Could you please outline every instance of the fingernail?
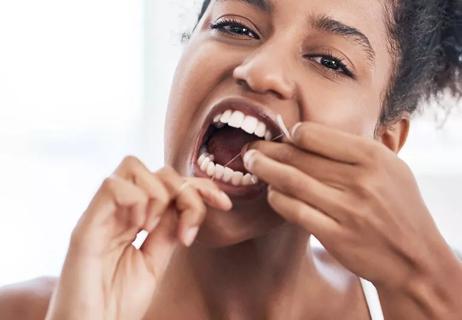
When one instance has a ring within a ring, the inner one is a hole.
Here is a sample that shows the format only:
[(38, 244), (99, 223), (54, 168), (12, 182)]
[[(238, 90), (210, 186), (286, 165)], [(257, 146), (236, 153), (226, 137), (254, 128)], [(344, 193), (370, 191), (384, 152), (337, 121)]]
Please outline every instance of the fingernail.
[(192, 227), (194, 228), (189, 228), (186, 232), (184, 236), (184, 244), (188, 247), (190, 247), (195, 239), (199, 230), (199, 228), (197, 227)]
[(230, 198), (225, 192), (221, 191), (220, 190), (219, 194), (221, 198), (226, 205), (227, 208), (232, 208), (232, 202)]
[(241, 155), (242, 158), (248, 150), (249, 148), (249, 144), (245, 144), (242, 148), (240, 153)]
[(160, 221), (160, 217), (156, 217), (152, 219), (151, 226), (152, 224), (151, 230), (154, 230), (158, 225)]
[(292, 137), (295, 137), (296, 132), (302, 124), (300, 121), (299, 123), (295, 124), (292, 129), (291, 134)]
[(243, 158), (244, 165), (247, 170), (251, 171), (251, 166), (253, 158), (256, 152), (256, 150), (250, 150), (246, 152)]

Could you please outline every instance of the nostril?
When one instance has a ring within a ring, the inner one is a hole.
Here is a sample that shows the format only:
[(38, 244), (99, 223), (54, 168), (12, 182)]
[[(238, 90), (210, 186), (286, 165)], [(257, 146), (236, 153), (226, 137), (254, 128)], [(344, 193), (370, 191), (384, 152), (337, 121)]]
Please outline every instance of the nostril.
[(249, 87), (246, 81), (241, 79), (238, 79), (237, 82), (238, 85), (247, 89), (248, 87), (249, 89)]

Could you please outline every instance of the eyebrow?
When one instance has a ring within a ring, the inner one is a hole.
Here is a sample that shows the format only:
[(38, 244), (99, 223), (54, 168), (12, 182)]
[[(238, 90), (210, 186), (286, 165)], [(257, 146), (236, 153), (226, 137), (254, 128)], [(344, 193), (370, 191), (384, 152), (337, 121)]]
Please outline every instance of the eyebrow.
[[(244, 2), (253, 6), (261, 10), (266, 12), (270, 12), (272, 11), (272, 7), (269, 1), (267, 0), (233, 0), (236, 1)], [(216, 0), (218, 2), (229, 1), (231, 0)]]
[[(317, 30), (334, 34), (345, 38), (354, 40), (358, 44), (360, 45), (366, 54), (372, 66), (375, 62), (375, 58), (376, 54), (367, 36), (356, 28), (345, 24), (326, 15), (310, 16), (309, 20), (312, 27)], [(232, 1), (244, 2), (270, 14), (272, 10), (271, 2), (268, 0), (216, 0), (217, 2)]]
[(338, 35), (345, 38), (352, 39), (362, 47), (368, 57), (369, 62), (374, 65), (376, 54), (367, 36), (356, 28), (349, 26), (330, 17), (325, 15), (320, 16), (312, 16), (309, 20), (312, 27), (318, 30)]

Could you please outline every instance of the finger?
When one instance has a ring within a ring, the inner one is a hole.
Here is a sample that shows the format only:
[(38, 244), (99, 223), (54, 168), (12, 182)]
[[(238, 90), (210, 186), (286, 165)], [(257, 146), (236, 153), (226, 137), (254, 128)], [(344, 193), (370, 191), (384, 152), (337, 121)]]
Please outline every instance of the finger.
[(224, 211), (228, 211), (232, 209), (233, 204), (228, 195), (219, 189), (217, 185), (212, 181), (208, 179), (200, 178), (188, 178), (187, 181), (197, 190), (204, 200), (206, 204), (210, 206)]
[(99, 242), (105, 245), (105, 242), (101, 242), (101, 237), (105, 240), (116, 237), (122, 242), (131, 242), (143, 225), (144, 224), (146, 208), (148, 201), (148, 196), (144, 191), (130, 182), (115, 175), (106, 178), (77, 225), (73, 232), (73, 241), (81, 244), (90, 243), (92, 247), (86, 249), (97, 250)]
[(339, 201), (342, 195), (341, 191), (322, 183), (310, 176), (293, 167), (276, 161), (255, 150), (249, 150), (244, 157), (244, 162), (246, 169), (254, 174), (259, 178), (283, 193), (296, 198), (314, 207), (318, 208), (335, 219), (341, 219), (340, 212), (341, 206)]
[(148, 266), (151, 271), (155, 276), (156, 280), (160, 279), (164, 273), (175, 250), (179, 243), (176, 230), (178, 221), (177, 214), (173, 206), (169, 206), (162, 217), (160, 222), (155, 231), (148, 234), (140, 249), (143, 253), (145, 255)]
[(268, 190), (268, 202), (273, 209), (285, 219), (290, 222), (301, 226), (310, 233), (314, 235), (318, 240), (322, 241), (333, 236), (340, 229), (340, 225), (334, 220), (320, 211), (312, 207), (301, 201), (288, 196), (270, 187)]
[(362, 158), (366, 156), (365, 150), (369, 150), (373, 141), (368, 139), (316, 123), (310, 122), (296, 124), (292, 130), (292, 141), (297, 147), (320, 155), (334, 160), (352, 164), (356, 164), (361, 163)]
[(197, 235), (201, 224), (202, 224), (205, 219), (207, 209), (205, 204), (197, 190), (188, 183), (186, 183), (184, 188), (181, 191), (176, 200), (177, 206), (181, 213), (178, 228), (178, 235), (186, 246), (191, 246)]
[(148, 200), (148, 196), (143, 190), (132, 183), (115, 175), (110, 175), (103, 183), (94, 201), (90, 205), (88, 210), (97, 215), (99, 221), (104, 221), (109, 216), (113, 215), (117, 209), (124, 208), (129, 209), (134, 208), (133, 214), (125, 219), (132, 221), (134, 226), (135, 225), (139, 227), (144, 223), (145, 210)]
[(333, 160), (305, 150), (300, 149), (293, 145), (286, 143), (278, 143), (262, 141), (257, 141), (249, 146), (250, 149), (255, 149), (261, 152), (267, 156), (279, 162), (284, 163), (297, 168), (303, 172), (325, 183), (341, 188), (344, 183), (348, 184), (355, 175), (356, 167), (346, 163)]
[(180, 216), (178, 231), (180, 238), (186, 246), (190, 246), (194, 240), (198, 232), (200, 226), (205, 219), (206, 209), (205, 203), (199, 194), (198, 191), (189, 184), (185, 184), (186, 182), (176, 171), (169, 167), (166, 167), (156, 173), (160, 178), (169, 191), (175, 199), (175, 204)]
[(146, 166), (141, 161), (134, 157), (129, 156), (125, 158), (120, 166), (116, 169), (115, 173), (119, 176), (131, 181), (136, 185), (143, 189), (148, 195), (149, 199), (149, 204), (147, 210), (146, 219), (143, 228), (149, 232), (153, 230), (159, 222), (162, 214), (164, 213), (169, 204), (172, 197), (170, 196), (168, 191), (160, 179), (150, 172)]

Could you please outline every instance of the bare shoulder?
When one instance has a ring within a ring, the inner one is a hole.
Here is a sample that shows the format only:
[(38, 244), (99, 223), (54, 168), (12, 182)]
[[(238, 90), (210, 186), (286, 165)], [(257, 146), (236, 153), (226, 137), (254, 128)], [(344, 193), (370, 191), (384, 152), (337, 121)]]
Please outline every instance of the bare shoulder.
[(0, 287), (0, 314), (2, 320), (43, 320), (45, 317), (51, 295), (57, 283), (57, 278), (51, 277), (41, 277), (35, 279), (2, 287)]
[(347, 269), (327, 251), (323, 248), (313, 248), (313, 255), (317, 269), (320, 274), (331, 289), (329, 295), (326, 299), (333, 301), (337, 300), (339, 303), (337, 313), (333, 318), (340, 319), (369, 319), (369, 312), (358, 276)]

